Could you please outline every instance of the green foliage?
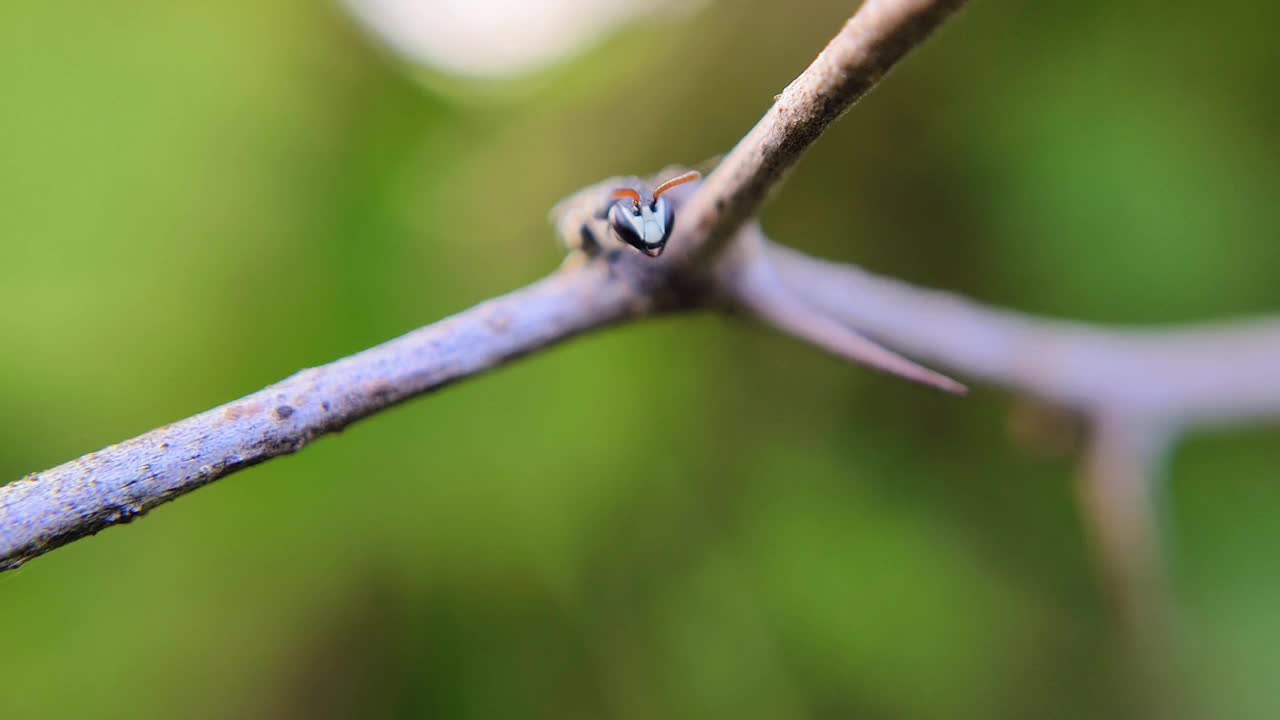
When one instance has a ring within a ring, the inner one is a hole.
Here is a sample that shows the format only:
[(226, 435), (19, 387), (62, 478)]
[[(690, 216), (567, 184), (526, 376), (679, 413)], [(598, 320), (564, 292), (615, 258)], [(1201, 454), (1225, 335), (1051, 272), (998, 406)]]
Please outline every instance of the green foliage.
[[(706, 316), (668, 319), (590, 337), (362, 423), (297, 455), (246, 472), (1, 577), (0, 717), (893, 717), (1127, 717), (1136, 699), (1073, 512), (1069, 461), (1038, 456), (1003, 432), (1011, 398), (983, 388), (963, 402), (870, 374), (743, 324)], [(850, 3), (721, 2), (686, 23), (626, 33), (510, 93), (413, 78), (327, 3), (11, 3), (0, 10), (0, 337), (0, 474), (9, 480), (244, 394), (299, 369), (353, 352), (537, 278), (560, 261), (544, 213), (561, 196), (601, 177), (705, 159), (727, 149), (836, 29)], [(825, 137), (764, 215), (780, 241), (1000, 304), (1100, 321), (1178, 321), (1274, 310), (1279, 152), (1275, 5), (1076, 3), (1047, 6), (996, 0), (974, 4)], [(1194, 439), (1175, 456), (1170, 497), (1171, 560), (1186, 622), (1179, 644), (1193, 693), (1224, 715), (1274, 716), (1280, 586), (1272, 567), (1280, 539), (1280, 446), (1272, 429)]]

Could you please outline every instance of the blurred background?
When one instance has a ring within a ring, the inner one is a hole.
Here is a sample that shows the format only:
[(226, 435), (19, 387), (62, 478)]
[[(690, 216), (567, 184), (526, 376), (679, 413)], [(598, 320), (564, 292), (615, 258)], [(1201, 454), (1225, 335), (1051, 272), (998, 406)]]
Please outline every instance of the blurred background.
[[(962, 401), (862, 370), (748, 324), (702, 315), (669, 318), (594, 335), (368, 420), (295, 456), (259, 466), (0, 577), (0, 717), (922, 718), (1129, 717), (1153, 712), (1134, 680), (1073, 502), (1073, 428), (989, 386)], [(0, 395), (0, 481), (13, 479), (254, 391), (295, 371), (360, 350), (539, 278), (561, 261), (545, 212), (559, 198), (602, 177), (700, 161), (730, 149), (856, 6), (827, 0), (612, 3), (554, 0), (535, 3), (384, 0), (189, 3), (53, 0), (0, 6)], [(1008, 307), (1098, 322), (1178, 322), (1275, 311), (1279, 307), (1280, 61), (1276, 3), (1027, 2), (977, 0), (817, 144), (762, 216), (772, 237), (805, 250)], [(1274, 426), (1191, 436), (1175, 450), (1163, 517), (1180, 628), (1172, 649), (1179, 685), (1209, 717), (1277, 717), (1280, 649), (1280, 436)], [(655, 381), (637, 383), (634, 367), (662, 368)]]

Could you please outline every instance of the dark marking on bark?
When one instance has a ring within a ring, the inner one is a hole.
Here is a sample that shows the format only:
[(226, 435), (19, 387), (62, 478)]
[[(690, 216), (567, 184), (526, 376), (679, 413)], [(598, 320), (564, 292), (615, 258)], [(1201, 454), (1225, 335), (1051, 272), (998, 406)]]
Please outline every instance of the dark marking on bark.
[(229, 422), (233, 422), (258, 412), (261, 408), (259, 404), (255, 402), (249, 402), (245, 403), (234, 403), (223, 409), (223, 418)]

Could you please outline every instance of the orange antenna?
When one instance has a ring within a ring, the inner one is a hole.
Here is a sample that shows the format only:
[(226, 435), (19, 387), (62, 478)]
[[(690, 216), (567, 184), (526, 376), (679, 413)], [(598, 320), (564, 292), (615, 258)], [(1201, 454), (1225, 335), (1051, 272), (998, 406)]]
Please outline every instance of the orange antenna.
[(654, 192), (654, 198), (655, 200), (665, 193), (673, 188), (699, 179), (702, 175), (697, 171), (690, 171), (668, 180), (660, 185)]
[(618, 199), (629, 198), (638, 206), (642, 201), (640, 194), (636, 190), (628, 188), (620, 188), (612, 191), (610, 197), (613, 199)]

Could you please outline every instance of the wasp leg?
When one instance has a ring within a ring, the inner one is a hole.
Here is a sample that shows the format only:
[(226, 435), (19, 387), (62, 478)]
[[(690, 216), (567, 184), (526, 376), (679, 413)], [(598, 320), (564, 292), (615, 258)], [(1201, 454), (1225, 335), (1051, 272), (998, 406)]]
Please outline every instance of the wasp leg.
[(585, 224), (581, 226), (579, 234), (580, 238), (580, 244), (578, 248), (589, 257), (594, 257), (600, 253), (603, 248), (596, 236), (589, 226)]
[(570, 251), (560, 266), (562, 270), (575, 270), (584, 266), (592, 259), (601, 254), (603, 247), (597, 239), (594, 232), (585, 224), (580, 227), (578, 242), (570, 247)]

